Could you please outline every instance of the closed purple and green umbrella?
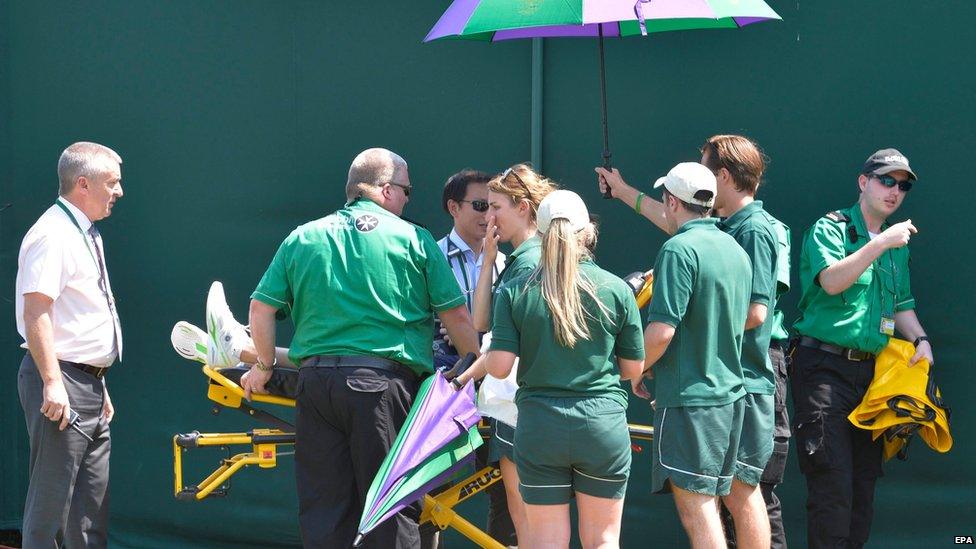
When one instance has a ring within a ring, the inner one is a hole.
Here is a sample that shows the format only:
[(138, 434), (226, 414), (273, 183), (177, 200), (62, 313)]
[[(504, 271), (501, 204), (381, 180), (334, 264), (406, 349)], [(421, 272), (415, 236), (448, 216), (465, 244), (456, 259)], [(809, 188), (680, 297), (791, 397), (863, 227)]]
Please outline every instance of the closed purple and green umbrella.
[(606, 117), (605, 75), (603, 49), (603, 37), (622, 37), (668, 31), (714, 28), (736, 28), (759, 22), (781, 18), (762, 0), (454, 0), (425, 38), (425, 42), (441, 39), (459, 39), (489, 41), (530, 38), (567, 37), (599, 37), (600, 64), (604, 141), (604, 165), (609, 168), (610, 151)]
[(413, 405), (390, 450), (380, 467), (368, 491), (355, 545), (359, 544), (370, 531), (400, 510), (419, 499), (428, 491), (442, 484), (461, 468), (473, 459), (473, 451), (483, 443), (476, 426), (480, 418), (475, 405), (473, 383), (457, 392), (441, 373), (435, 373), (422, 383)]

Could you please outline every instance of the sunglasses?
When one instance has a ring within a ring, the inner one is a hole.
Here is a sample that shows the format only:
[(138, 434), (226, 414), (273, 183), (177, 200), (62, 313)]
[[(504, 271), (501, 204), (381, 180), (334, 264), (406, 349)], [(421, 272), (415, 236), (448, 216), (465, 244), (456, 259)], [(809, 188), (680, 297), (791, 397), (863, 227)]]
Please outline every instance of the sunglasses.
[(394, 186), (399, 187), (402, 189), (405, 196), (409, 197), (411, 193), (412, 187), (412, 186), (407, 185), (403, 185), (391, 182), (389, 182), (389, 184)]
[(526, 196), (530, 202), (533, 202), (532, 194), (526, 185), (515, 170), (510, 166), (503, 174), (501, 178), (503, 180), (507, 179), (508, 175), (514, 175), (517, 180), (524, 190), (525, 190)]
[(898, 180), (889, 175), (873, 175), (885, 188), (892, 188), (897, 185), (900, 190), (906, 193), (910, 191), (913, 186), (913, 182), (910, 180)]
[(465, 203), (465, 202), (470, 203), (473, 209), (477, 212), (486, 212), (490, 206), (486, 200), (475, 200), (471, 201), (467, 200), (458, 200), (458, 202)]

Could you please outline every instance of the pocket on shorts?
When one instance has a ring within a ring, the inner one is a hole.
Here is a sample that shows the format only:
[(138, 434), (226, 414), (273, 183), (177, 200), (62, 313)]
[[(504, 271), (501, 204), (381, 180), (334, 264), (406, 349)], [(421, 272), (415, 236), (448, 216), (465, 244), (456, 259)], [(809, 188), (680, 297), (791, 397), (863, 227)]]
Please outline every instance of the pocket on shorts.
[(354, 391), (362, 393), (381, 393), (386, 391), (389, 386), (389, 380), (380, 377), (364, 376), (351, 376), (346, 378), (346, 384), (348, 388)]
[(804, 473), (811, 473), (825, 470), (829, 468), (830, 462), (824, 426), (825, 417), (822, 411), (816, 411), (811, 413), (798, 416), (795, 420), (793, 431), (793, 436), (795, 441), (800, 469)]

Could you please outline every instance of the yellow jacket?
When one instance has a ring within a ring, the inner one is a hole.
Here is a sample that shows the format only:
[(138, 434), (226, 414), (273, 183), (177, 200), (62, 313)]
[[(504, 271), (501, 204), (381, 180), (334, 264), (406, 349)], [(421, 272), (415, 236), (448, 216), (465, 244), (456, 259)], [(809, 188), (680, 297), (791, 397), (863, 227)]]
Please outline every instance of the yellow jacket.
[(891, 337), (886, 348), (877, 356), (874, 377), (862, 402), (848, 417), (856, 427), (872, 431), (874, 441), (884, 435), (884, 454), (886, 461), (897, 454), (901, 460), (906, 458), (907, 444), (917, 431), (930, 448), (942, 453), (948, 452), (952, 445), (950, 430), (950, 410), (941, 399), (941, 394), (930, 374), (930, 366), (927, 360), (922, 360), (909, 367), (909, 361), (915, 352), (914, 346), (909, 342)]

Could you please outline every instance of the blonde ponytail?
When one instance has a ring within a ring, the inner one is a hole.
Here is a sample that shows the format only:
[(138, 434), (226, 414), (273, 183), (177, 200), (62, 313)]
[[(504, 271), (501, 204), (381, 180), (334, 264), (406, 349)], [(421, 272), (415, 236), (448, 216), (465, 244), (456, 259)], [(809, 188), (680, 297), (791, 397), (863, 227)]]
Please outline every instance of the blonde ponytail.
[(542, 235), (541, 256), (539, 265), (531, 278), (537, 278), (540, 282), (542, 295), (552, 316), (554, 334), (558, 342), (566, 347), (573, 348), (578, 339), (589, 339), (590, 335), (587, 319), (590, 314), (583, 308), (582, 293), (590, 295), (605, 316), (609, 319), (609, 312), (596, 296), (595, 287), (579, 270), (579, 264), (582, 259), (591, 257), (587, 245), (596, 237), (592, 223), (578, 233), (572, 231), (570, 222), (565, 219), (554, 219), (546, 232)]

